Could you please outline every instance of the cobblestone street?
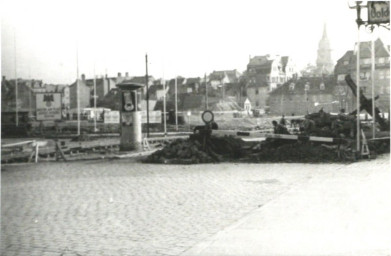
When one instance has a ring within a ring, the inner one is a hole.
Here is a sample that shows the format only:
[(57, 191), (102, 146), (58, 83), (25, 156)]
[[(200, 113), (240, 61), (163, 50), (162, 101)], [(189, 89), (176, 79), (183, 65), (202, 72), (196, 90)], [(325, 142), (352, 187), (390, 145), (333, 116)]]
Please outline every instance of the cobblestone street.
[[(2, 166), (1, 192), (2, 255), (171, 255), (179, 255), (196, 244), (222, 230), (283, 193), (307, 183), (315, 175), (320, 175), (346, 167), (342, 164), (235, 164), (231, 163), (181, 166), (175, 165), (154, 165), (137, 163), (129, 159), (116, 160), (87, 161), (77, 162), (27, 164)], [(388, 156), (383, 162), (390, 161)]]

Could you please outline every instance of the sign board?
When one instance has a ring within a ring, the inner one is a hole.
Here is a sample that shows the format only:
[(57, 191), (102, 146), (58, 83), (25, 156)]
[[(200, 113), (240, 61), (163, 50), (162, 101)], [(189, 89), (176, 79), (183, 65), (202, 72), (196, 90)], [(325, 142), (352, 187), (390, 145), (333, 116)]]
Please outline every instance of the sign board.
[(36, 118), (38, 121), (51, 120), (61, 120), (62, 114), (62, 107), (61, 109), (62, 104), (61, 93), (37, 93), (36, 96)]
[(120, 115), (119, 111), (112, 111), (108, 112), (104, 112), (104, 123), (107, 124), (119, 124), (120, 122)]
[[(160, 111), (149, 111), (149, 123), (162, 123), (162, 112)], [(142, 123), (147, 123), (147, 111), (142, 111)]]
[(388, 1), (368, 1), (368, 6), (367, 4), (368, 12), (368, 22), (369, 24), (373, 24), (390, 23), (390, 2)]
[[(111, 111), (109, 112), (105, 112), (104, 117), (104, 123), (109, 124), (119, 124), (120, 122), (120, 116), (119, 111)], [(149, 114), (149, 123), (161, 123), (162, 121), (162, 112), (160, 111), (150, 111)], [(142, 123), (147, 123), (147, 115), (146, 111), (142, 111)], [(131, 120), (128, 120), (128, 122), (131, 122)], [(131, 118), (131, 117), (132, 116), (128, 117)]]

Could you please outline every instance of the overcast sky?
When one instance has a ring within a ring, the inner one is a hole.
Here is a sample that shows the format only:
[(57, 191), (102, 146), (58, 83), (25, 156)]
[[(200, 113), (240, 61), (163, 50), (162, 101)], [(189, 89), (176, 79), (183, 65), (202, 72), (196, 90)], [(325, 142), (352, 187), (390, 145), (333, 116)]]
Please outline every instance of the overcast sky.
[[(132, 76), (145, 76), (145, 52), (149, 55), (149, 73), (155, 77), (168, 79), (178, 75), (189, 77), (202, 76), (215, 70), (237, 69), (241, 72), (245, 70), (250, 56), (270, 54), (288, 55), (293, 57), (300, 69), (308, 63), (315, 64), (318, 44), (323, 32), (323, 24), (326, 23), (334, 61), (341, 57), (346, 51), (352, 49), (357, 38), (356, 15), (355, 10), (348, 9), (348, 2), (343, 0), (301, 1), (220, 0), (125, 0), (95, 1), (69, 0), (65, 1), (47, 0), (3, 0), (1, 34), (1, 73), (8, 78), (15, 78), (15, 41), (16, 43), (16, 64), (17, 76), (21, 78), (42, 79), (46, 83), (57, 83), (68, 84), (76, 79), (77, 48), (79, 59), (79, 73), (92, 78), (95, 69), (96, 75), (103, 75), (107, 72), (111, 76), (127, 72)], [(378, 35), (389, 44), (389, 31), (380, 28)], [(370, 41), (370, 34), (362, 28), (361, 39)]]

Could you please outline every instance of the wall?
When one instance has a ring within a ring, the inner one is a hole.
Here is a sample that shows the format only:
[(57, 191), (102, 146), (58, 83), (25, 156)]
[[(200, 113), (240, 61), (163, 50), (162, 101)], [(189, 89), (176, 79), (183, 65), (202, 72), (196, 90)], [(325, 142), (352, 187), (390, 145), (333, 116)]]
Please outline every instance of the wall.
[[(267, 99), (269, 96), (269, 88), (267, 87), (249, 87), (251, 88), (247, 88), (247, 98), (250, 100), (252, 108), (255, 109), (265, 109), (265, 108), (267, 105)], [(257, 92), (258, 89), (258, 94)]]

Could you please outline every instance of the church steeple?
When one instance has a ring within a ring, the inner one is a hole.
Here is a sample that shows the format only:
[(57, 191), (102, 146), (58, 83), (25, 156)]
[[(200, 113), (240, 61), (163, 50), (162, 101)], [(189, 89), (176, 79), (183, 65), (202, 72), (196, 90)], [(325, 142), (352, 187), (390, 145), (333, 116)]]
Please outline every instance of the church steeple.
[(326, 23), (324, 23), (323, 30), (322, 40), (323, 39), (329, 40), (328, 39), (327, 34)]
[(327, 34), (326, 22), (325, 24), (324, 22), (323, 30), (323, 34), (321, 39), (319, 42), (317, 54), (317, 62), (316, 60), (317, 69), (318, 73), (322, 74), (327, 73), (332, 73), (333, 69), (334, 69), (334, 65), (331, 59), (331, 50), (329, 40)]

